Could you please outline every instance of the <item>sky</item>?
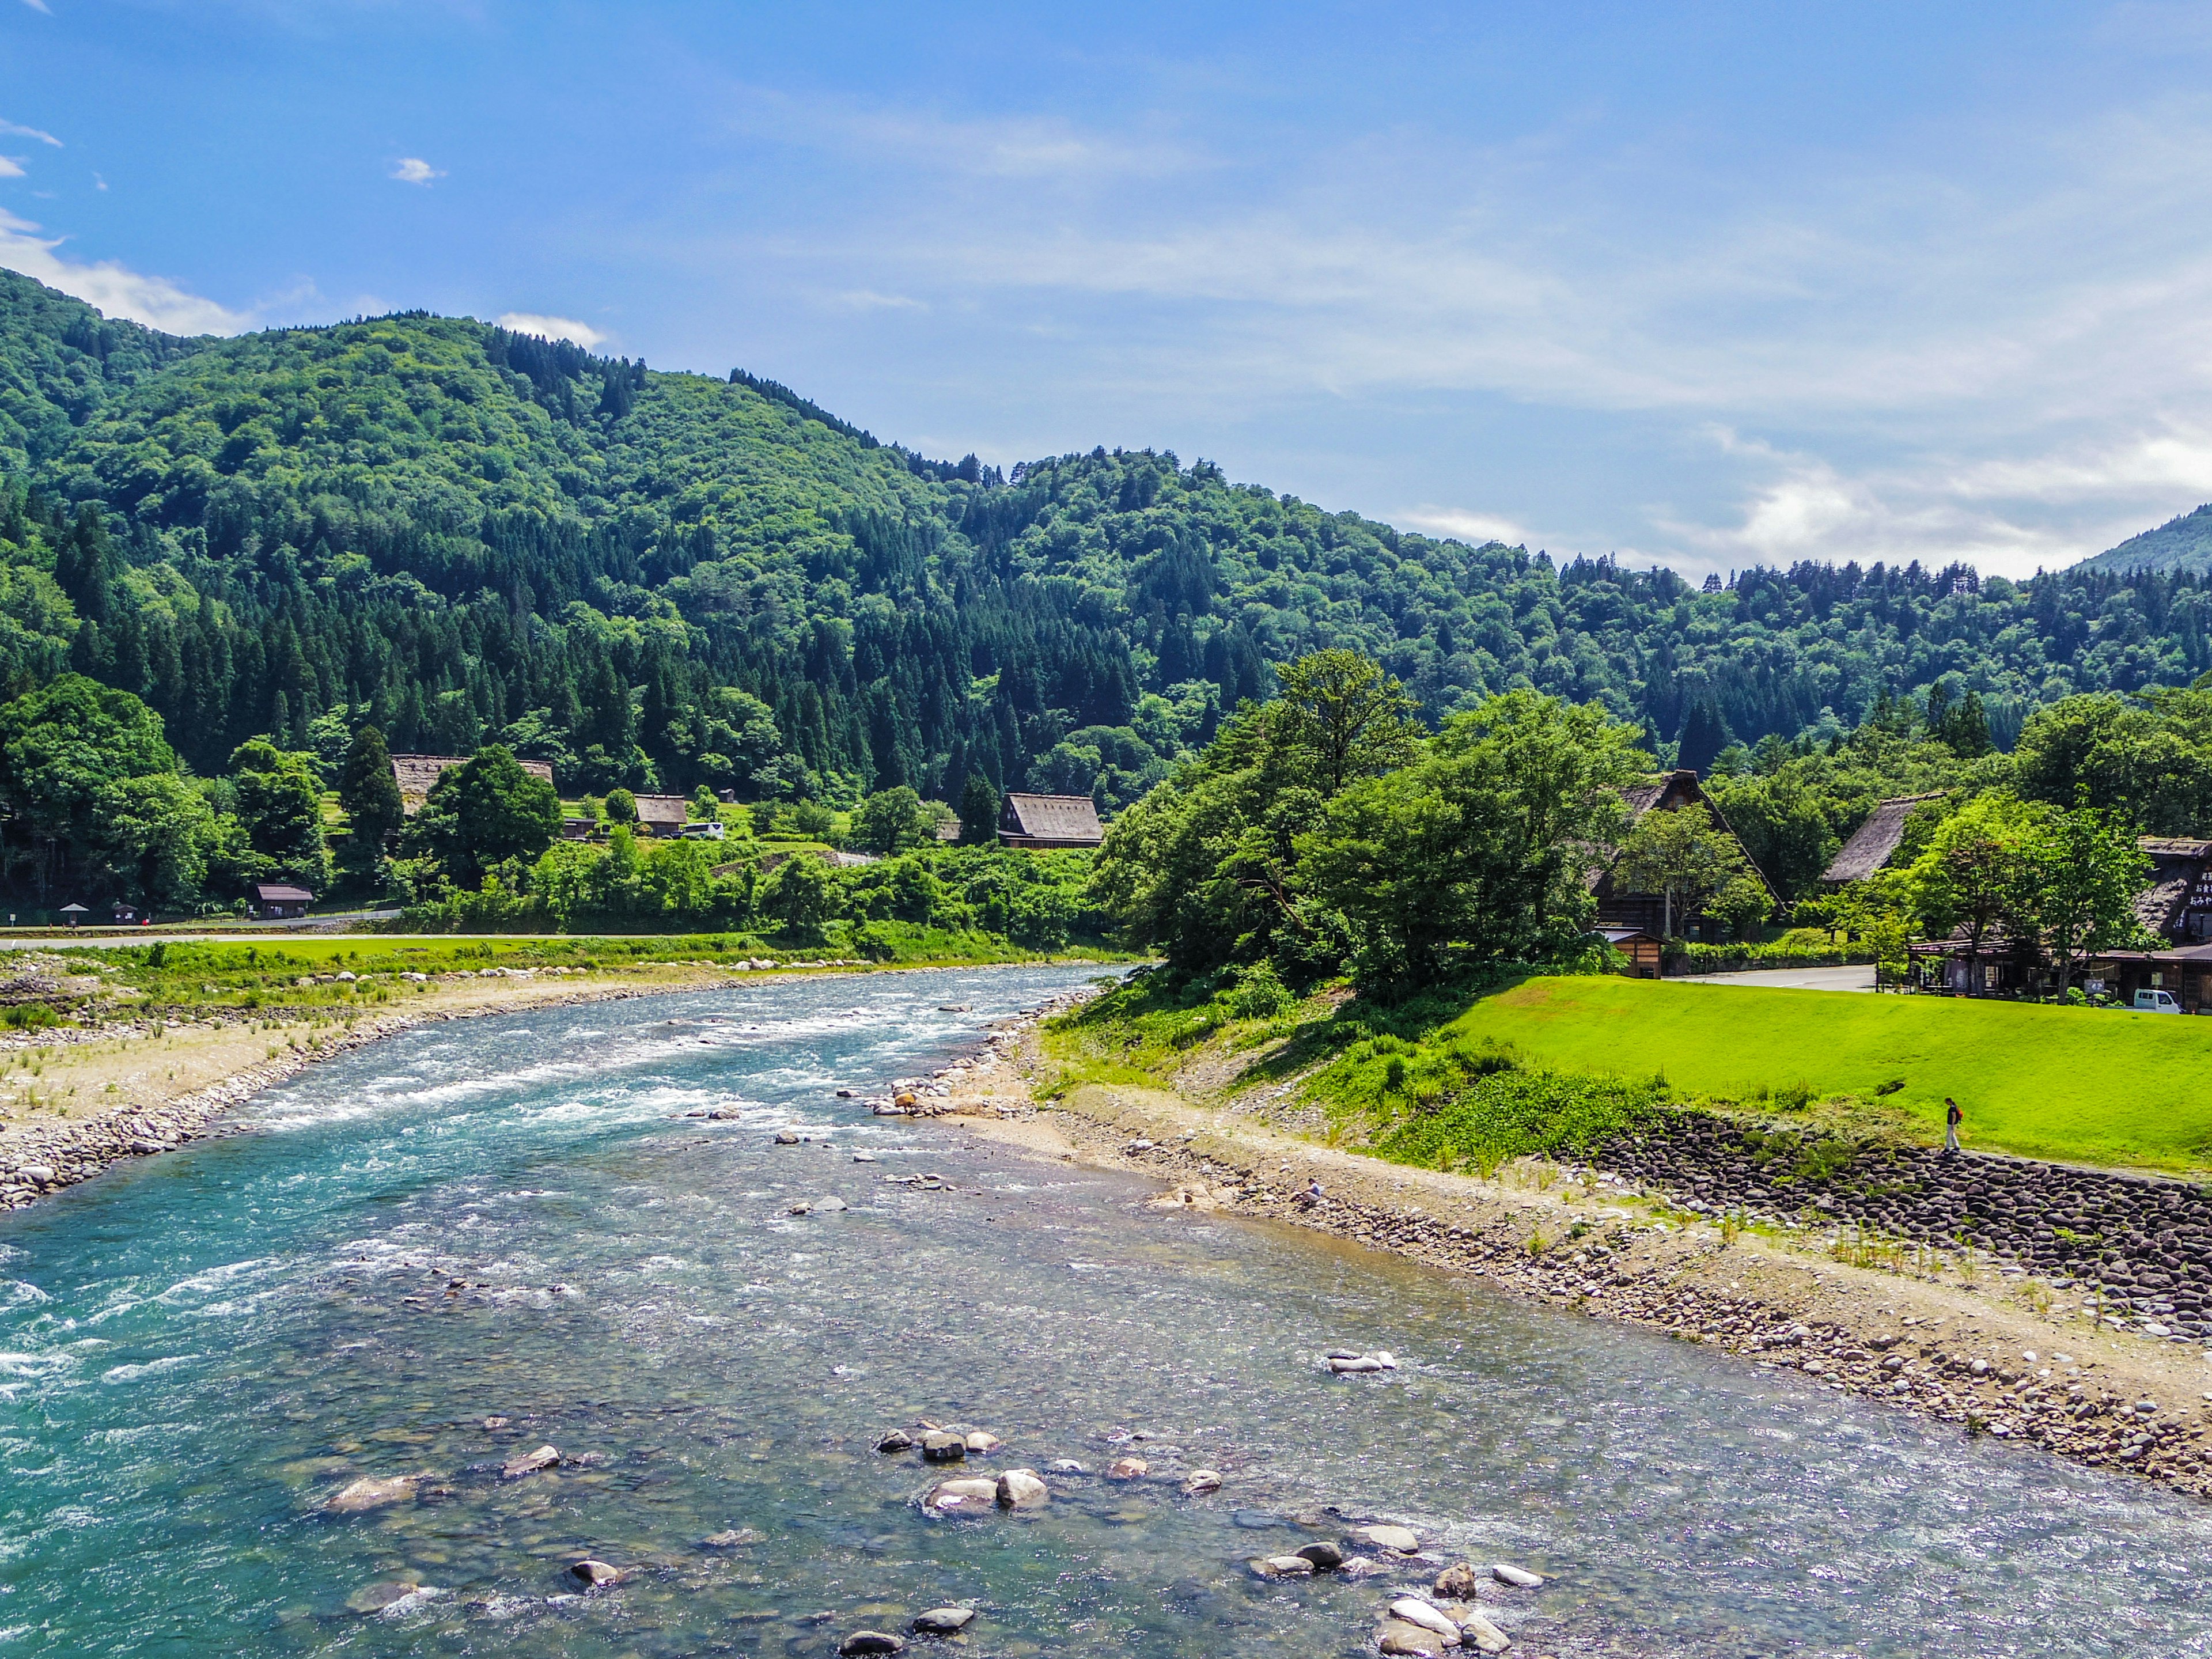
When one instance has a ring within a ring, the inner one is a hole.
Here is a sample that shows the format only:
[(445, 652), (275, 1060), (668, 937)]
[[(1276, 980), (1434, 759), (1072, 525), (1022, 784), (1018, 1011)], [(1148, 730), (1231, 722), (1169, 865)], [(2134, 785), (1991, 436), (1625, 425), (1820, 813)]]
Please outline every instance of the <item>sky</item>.
[(2212, 499), (2212, 10), (2201, 4), (1462, 4), (1044, 7), (372, 0), (0, 0), (0, 262), (125, 316), (175, 331), (230, 332), (416, 307), (506, 320), (664, 368), (774, 377), (885, 440), (1004, 465), (1106, 444), (1215, 460), (1232, 477), (1414, 529), (1704, 573), (1807, 559), (1952, 562), (2014, 576), (2065, 564)]

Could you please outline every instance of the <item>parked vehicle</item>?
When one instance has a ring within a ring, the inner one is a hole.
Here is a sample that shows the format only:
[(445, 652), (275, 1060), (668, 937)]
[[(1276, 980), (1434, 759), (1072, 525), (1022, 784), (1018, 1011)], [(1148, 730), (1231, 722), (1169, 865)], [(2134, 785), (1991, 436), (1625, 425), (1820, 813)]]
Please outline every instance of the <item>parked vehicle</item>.
[(2168, 992), (2160, 989), (2141, 989), (2135, 993), (2132, 1006), (2136, 1011), (2179, 1014), (2182, 1011), (2177, 1000)]

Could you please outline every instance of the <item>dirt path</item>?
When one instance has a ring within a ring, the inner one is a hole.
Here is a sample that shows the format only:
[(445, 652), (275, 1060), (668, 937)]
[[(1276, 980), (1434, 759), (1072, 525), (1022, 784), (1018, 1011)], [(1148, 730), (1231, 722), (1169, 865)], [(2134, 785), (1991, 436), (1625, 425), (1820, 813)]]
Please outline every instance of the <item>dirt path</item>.
[(2212, 1366), (2196, 1346), (2162, 1343), (2059, 1310), (2034, 1282), (1990, 1266), (1948, 1264), (1931, 1278), (1848, 1263), (1808, 1239), (1722, 1228), (1597, 1172), (1524, 1162), (1490, 1180), (1406, 1167), (1327, 1146), (1158, 1090), (1090, 1085), (1044, 1109), (1022, 1103), (1035, 1050), (1007, 1044), (1004, 1056), (966, 1066), (934, 1110), (1039, 1158), (1146, 1172), (1162, 1184), (1156, 1203), (1282, 1220), (1386, 1249), (1588, 1316), (1629, 1320), (1741, 1357), (1745, 1364), (1798, 1370), (1817, 1383), (1979, 1433), (2032, 1442), (2084, 1463), (2159, 1480), (2192, 1494), (2212, 1495)]

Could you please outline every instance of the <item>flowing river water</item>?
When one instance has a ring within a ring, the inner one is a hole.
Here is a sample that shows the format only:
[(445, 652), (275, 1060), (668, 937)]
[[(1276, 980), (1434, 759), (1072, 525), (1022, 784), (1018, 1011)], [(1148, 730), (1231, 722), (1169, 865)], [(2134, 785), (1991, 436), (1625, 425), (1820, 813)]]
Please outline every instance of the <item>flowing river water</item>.
[[(1527, 1656), (2212, 1655), (2212, 1512), (2136, 1484), (1925, 1424), (1647, 1333), (1516, 1303), (1474, 1283), (1292, 1229), (1150, 1208), (1139, 1179), (1036, 1163), (943, 1125), (875, 1118), (834, 1093), (941, 1065), (993, 1021), (1081, 980), (1081, 969), (1021, 969), (780, 981), (427, 1027), (308, 1072), (242, 1113), (252, 1132), (136, 1164), (0, 1221), (0, 1655), (828, 1655), (854, 1628), (902, 1630), (915, 1612), (953, 1601), (981, 1609), (957, 1645), (972, 1654), (1359, 1655), (1390, 1586), (1425, 1581), (1434, 1565), (1368, 1579), (1263, 1583), (1243, 1565), (1370, 1517), (1405, 1521), (1455, 1557), (1515, 1562), (1552, 1576), (1543, 1590), (1485, 1594)], [(1042, 1512), (949, 1520), (919, 1511), (927, 1472), (872, 1443), (922, 1416), (988, 1428), (1006, 1442), (989, 1468), (1141, 1454), (1166, 1478), (1127, 1485), (1059, 1474)], [(319, 1505), (350, 1479), (428, 1474), (411, 1501), (346, 1516)], [(1393, 1350), (1396, 1373), (1334, 1380), (1318, 1360), (1333, 1346)], [(619, 1589), (578, 1596), (566, 1565), (586, 1553), (632, 1570)], [(510, 1481), (496, 1466), (544, 1443), (569, 1462)], [(1219, 1493), (1186, 1498), (1173, 1474), (1204, 1463), (1228, 1477)], [(371, 1585), (425, 1587), (386, 1613), (356, 1612)], [(700, 1540), (736, 1528), (760, 1540), (710, 1551)], [(931, 1171), (947, 1191), (886, 1182)]]

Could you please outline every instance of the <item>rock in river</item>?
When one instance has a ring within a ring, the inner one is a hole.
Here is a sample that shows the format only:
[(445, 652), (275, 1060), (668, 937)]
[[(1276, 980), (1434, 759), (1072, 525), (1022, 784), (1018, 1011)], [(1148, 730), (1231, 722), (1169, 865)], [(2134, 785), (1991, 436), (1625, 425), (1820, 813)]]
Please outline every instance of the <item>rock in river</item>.
[(1003, 1443), (999, 1438), (988, 1431), (977, 1430), (968, 1432), (964, 1437), (965, 1451), (972, 1455), (985, 1455), (999, 1449)]
[(508, 1461), (501, 1467), (502, 1478), (512, 1480), (557, 1465), (561, 1460), (561, 1453), (549, 1443)]
[(963, 1461), (967, 1451), (966, 1442), (962, 1436), (942, 1431), (927, 1433), (922, 1442), (923, 1455), (927, 1462), (945, 1462)]
[(1491, 1572), (1498, 1583), (1518, 1588), (1534, 1589), (1541, 1587), (1545, 1581), (1541, 1576), (1514, 1565), (1500, 1564), (1492, 1566)]
[(333, 1493), (324, 1504), (325, 1510), (333, 1514), (361, 1513), (405, 1501), (415, 1496), (416, 1477), (358, 1478)]
[(702, 1547), (717, 1550), (739, 1547), (764, 1540), (766, 1534), (753, 1528), (734, 1528), (717, 1532), (701, 1540)]
[(1049, 1490), (1045, 1482), (1032, 1469), (1017, 1468), (1000, 1473), (996, 1483), (996, 1500), (1000, 1505), (1012, 1509), (1026, 1510), (1042, 1506), (1049, 1501)]
[(1510, 1638), (1480, 1611), (1469, 1609), (1462, 1623), (1462, 1641), (1482, 1653), (1493, 1655), (1504, 1652), (1510, 1645)]
[(1191, 1472), (1184, 1484), (1183, 1490), (1187, 1495), (1198, 1495), (1218, 1491), (1223, 1484), (1223, 1479), (1219, 1472), (1208, 1468), (1200, 1468)]
[(392, 1611), (422, 1594), (425, 1587), (406, 1581), (384, 1581), (366, 1586), (351, 1593), (347, 1598), (346, 1606), (349, 1611), (362, 1614), (376, 1614)]
[(875, 1449), (880, 1453), (896, 1454), (912, 1449), (916, 1443), (911, 1436), (901, 1430), (894, 1430), (882, 1437), (876, 1443)]
[(980, 1512), (995, 1504), (999, 1490), (996, 1480), (975, 1477), (951, 1480), (941, 1483), (931, 1492), (925, 1504), (929, 1510), (942, 1513)]
[(865, 1630), (853, 1632), (843, 1639), (837, 1651), (846, 1659), (860, 1659), (864, 1656), (893, 1655), (900, 1652), (905, 1645), (903, 1638), (890, 1633)]
[(1417, 1597), (1407, 1596), (1393, 1601), (1389, 1610), (1391, 1617), (1426, 1629), (1448, 1638), (1449, 1644), (1456, 1645), (1461, 1637), (1461, 1625), (1431, 1604)]
[(963, 1629), (976, 1615), (974, 1608), (947, 1606), (929, 1610), (917, 1616), (912, 1622), (912, 1628), (916, 1633), (933, 1635), (952, 1635)]
[(1395, 1525), (1377, 1524), (1357, 1528), (1352, 1535), (1355, 1542), (1403, 1554), (1415, 1553), (1419, 1548), (1418, 1535), (1410, 1529)]
[(1470, 1564), (1461, 1562), (1447, 1567), (1434, 1579), (1431, 1589), (1435, 1595), (1450, 1600), (1469, 1600), (1474, 1595), (1479, 1579), (1476, 1571)]
[(1449, 1640), (1442, 1635), (1422, 1626), (1393, 1620), (1385, 1622), (1379, 1634), (1379, 1650), (1385, 1656), (1437, 1656), (1458, 1644), (1456, 1635)]
[(1301, 1555), (1282, 1555), (1253, 1559), (1249, 1565), (1257, 1576), (1267, 1578), (1300, 1577), (1311, 1576), (1315, 1570), (1313, 1563)]
[(1149, 1464), (1146, 1460), (1135, 1457), (1125, 1457), (1117, 1460), (1108, 1468), (1106, 1473), (1109, 1479), (1121, 1480), (1135, 1480), (1142, 1477), (1149, 1472)]
[(1317, 1571), (1334, 1571), (1343, 1566), (1346, 1558), (1340, 1547), (1333, 1542), (1317, 1541), (1303, 1547), (1294, 1553), (1309, 1561)]
[(568, 1570), (570, 1576), (592, 1589), (605, 1588), (619, 1583), (624, 1575), (621, 1570), (605, 1562), (586, 1557), (572, 1564)]

